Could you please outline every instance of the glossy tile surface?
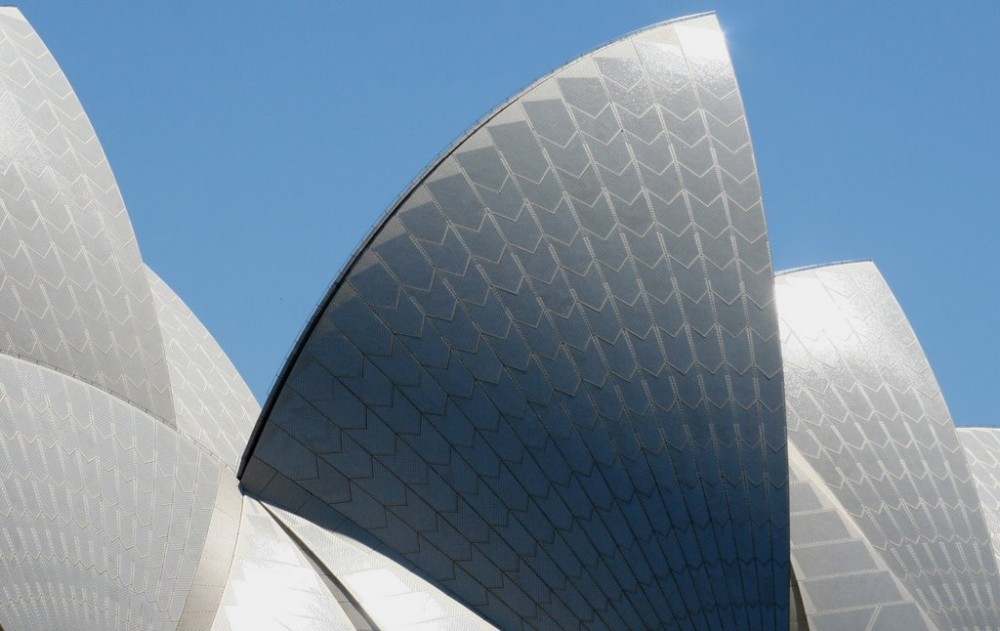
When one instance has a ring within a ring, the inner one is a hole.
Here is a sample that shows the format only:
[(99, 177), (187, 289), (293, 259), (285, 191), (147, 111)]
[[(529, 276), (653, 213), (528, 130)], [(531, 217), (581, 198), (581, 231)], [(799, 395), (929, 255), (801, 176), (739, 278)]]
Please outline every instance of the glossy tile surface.
[(753, 629), (788, 623), (787, 476), (780, 359), (766, 228), (745, 116), (721, 31), (713, 15), (654, 26), (586, 56), (535, 84), (472, 131), (408, 192), (348, 268), (318, 315), (261, 425), (241, 481), (251, 494), (332, 529), (348, 520), (380, 541), (379, 553), (394, 556), (501, 628), (653, 627), (666, 624)]
[(213, 631), (269, 630), (330, 631), (355, 631), (355, 627), (298, 545), (289, 537), (261, 504), (250, 498), (245, 498), (232, 568), (217, 616), (212, 627)]
[(158, 420), (102, 390), (43, 367), (0, 354), (0, 619), (5, 629), (171, 629), (176, 626), (187, 598), (212, 515), (221, 467), (219, 462)]
[[(807, 486), (792, 485), (792, 554), (811, 625), (825, 613), (841, 611), (833, 620), (837, 628), (856, 628), (874, 605), (912, 599), (937, 628), (990, 628), (1000, 619), (997, 566), (973, 477), (944, 399), (924, 354), (898, 303), (873, 263), (851, 263), (809, 269), (778, 275), (776, 285), (784, 361), (789, 443), (801, 457), (803, 475), (812, 479), (812, 491), (823, 490), (831, 495), (830, 510), (812, 513)], [(898, 588), (880, 579), (880, 587), (860, 581), (856, 570), (863, 566), (873, 571), (883, 563), (898, 583)], [(835, 521), (854, 524), (863, 539), (854, 545), (834, 533)], [(917, 624), (916, 616), (899, 613), (894, 625), (898, 628)], [(826, 553), (808, 545), (821, 540), (835, 541)], [(849, 619), (843, 611), (848, 606), (866, 607), (853, 612)], [(872, 549), (878, 554), (877, 565), (870, 561)]]
[(879, 550), (872, 545), (834, 494), (823, 482), (794, 445), (789, 444), (789, 469), (791, 535), (790, 539), (794, 584), (802, 601), (802, 609), (797, 615), (799, 628), (815, 631), (828, 630), (882, 628), (905, 628), (911, 631), (936, 629), (906, 588), (887, 566)]
[(372, 624), (382, 629), (426, 629), (464, 631), (480, 630), (486, 631), (494, 628), (436, 587), (405, 567), (378, 553), (365, 543), (366, 537), (360, 532), (345, 534), (324, 529), (309, 521), (280, 509), (273, 509), (274, 517), (291, 530), (335, 577)]
[(0, 241), (0, 353), (28, 359), (83, 380), (133, 403), (169, 425), (174, 420), (166, 365), (153, 302), (133, 230), (115, 180), (99, 142), (69, 83), (36, 33), (15, 8), (0, 8)]

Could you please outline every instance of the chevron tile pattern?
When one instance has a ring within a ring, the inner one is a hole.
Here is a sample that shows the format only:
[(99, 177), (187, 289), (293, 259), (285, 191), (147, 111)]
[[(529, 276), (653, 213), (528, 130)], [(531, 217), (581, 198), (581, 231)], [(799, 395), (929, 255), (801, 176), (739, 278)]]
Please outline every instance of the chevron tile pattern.
[(2, 8), (0, 16), (0, 254), (0, 352), (34, 361), (88, 382), (130, 402), (169, 424), (173, 418), (169, 381), (151, 295), (138, 248), (119, 190), (98, 140), (71, 87), (43, 43), (16, 9)]
[[(792, 555), (808, 614), (859, 606), (852, 628), (871, 615), (872, 600), (911, 598), (937, 628), (990, 628), (998, 618), (998, 573), (990, 538), (972, 474), (942, 394), (908, 321), (876, 268), (868, 262), (815, 268), (779, 275), (776, 281), (784, 363), (789, 443), (801, 456), (804, 471), (813, 471), (812, 489), (825, 488), (841, 508), (812, 512), (806, 486), (792, 485)], [(846, 555), (847, 537), (835, 534), (838, 519), (844, 533), (852, 521), (869, 548), (875, 551), (906, 593), (889, 589), (854, 594), (861, 585), (851, 563), (872, 567), (855, 544), (859, 557)], [(805, 559), (808, 544), (837, 539), (844, 555), (822, 555), (813, 570)], [(821, 590), (807, 579), (827, 574)], [(796, 542), (796, 532), (812, 538)]]
[(178, 296), (147, 266), (146, 274), (151, 290), (164, 345), (173, 399), (177, 430), (217, 457), (234, 472), (261, 408), (237, 371), (216, 341)]
[(798, 629), (817, 631), (851, 629), (907, 629), (912, 631), (936, 629), (907, 590), (892, 573), (877, 550), (870, 544), (848, 513), (798, 451), (793, 444), (789, 444), (789, 472), (791, 527), (790, 544), (794, 578), (802, 604)]
[(304, 341), (261, 427), (241, 479), (249, 493), (327, 527), (348, 520), (380, 541), (378, 551), (407, 564), (498, 627), (614, 628), (698, 625), (714, 628), (768, 628), (788, 622), (787, 474), (780, 358), (769, 251), (760, 193), (743, 107), (720, 29), (712, 15), (656, 26), (583, 57), (536, 84), (477, 127), (422, 178), (378, 229), (341, 278)]
[(183, 609), (211, 520), (221, 466), (217, 461), (163, 423), (102, 390), (32, 363), (0, 354), (0, 620), (6, 629), (174, 629)]
[(964, 449), (969, 468), (975, 480), (983, 516), (992, 541), (994, 557), (1000, 561), (1000, 428), (960, 428), (957, 430), (959, 439)]
[(263, 414), (228, 358), (179, 297), (143, 264), (121, 196), (93, 130), (58, 66), (17, 9), (0, 8), (0, 618), (3, 629), (584, 629), (665, 628), (748, 629), (988, 629), (1000, 619), (1000, 429), (957, 430), (906, 316), (871, 263), (842, 264), (773, 275), (756, 168), (740, 95), (719, 25), (707, 15), (657, 25), (586, 55), (538, 82), (472, 129), (405, 193), (337, 280), (294, 353)]
[[(203, 629), (214, 620), (228, 576), (242, 500), (232, 470), (259, 409), (245, 385), (207, 332), (168, 287), (143, 265), (126, 210), (102, 149), (74, 93), (44, 45), (16, 8), (0, 8), (0, 461), (0, 625), (7, 629)], [(171, 333), (166, 352), (160, 330), (160, 319)]]

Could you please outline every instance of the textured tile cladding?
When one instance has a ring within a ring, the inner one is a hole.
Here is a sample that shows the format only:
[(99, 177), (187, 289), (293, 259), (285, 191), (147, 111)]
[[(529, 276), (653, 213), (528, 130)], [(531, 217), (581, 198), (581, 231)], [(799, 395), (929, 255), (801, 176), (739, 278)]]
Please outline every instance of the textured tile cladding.
[[(189, 629), (211, 625), (227, 582), (242, 501), (232, 470), (258, 411), (252, 396), (218, 346), (169, 288), (144, 267), (121, 196), (98, 141), (69, 84), (37, 35), (15, 8), (0, 8), (0, 625), (6, 629)], [(164, 348), (161, 322), (171, 344)]]
[(0, 7), (0, 257), (0, 352), (32, 360), (93, 384), (127, 400), (171, 425), (173, 414), (167, 369), (153, 302), (136, 240), (120, 192), (99, 142), (69, 83), (39, 37), (16, 9)]
[(655, 26), (583, 57), (534, 85), (478, 126), (438, 162), (391, 211), (337, 282), (298, 347), (248, 449), (241, 482), (249, 493), (331, 529), (362, 527), (378, 541), (377, 549), (416, 571), (500, 628), (635, 628), (668, 625), (767, 629), (789, 624), (787, 465), (781, 369), (769, 249), (757, 175), (742, 103), (721, 31), (712, 15)]
[(994, 557), (1000, 560), (1000, 428), (961, 428), (957, 430), (959, 438), (964, 448), (970, 470), (975, 480), (980, 500), (980, 505), (986, 525), (992, 539)]
[(848, 512), (805, 460), (793, 444), (789, 444), (791, 531), (790, 539), (794, 588), (798, 588), (803, 607), (799, 614), (801, 628), (816, 631), (836, 631), (842, 629), (880, 629), (905, 628), (909, 631), (931, 630), (936, 628), (884, 561), (879, 550), (874, 547), (860, 530)]
[(816, 268), (778, 275), (776, 282), (784, 358), (789, 443), (793, 475), (791, 490), (791, 554), (811, 628), (869, 628), (869, 624), (889, 624), (893, 629), (926, 626), (907, 603), (914, 602), (935, 627), (955, 629), (996, 628), (998, 575), (990, 537), (965, 453), (934, 375), (899, 304), (873, 263), (853, 263)]
[(220, 459), (229, 468), (235, 471), (240, 456), (260, 412), (259, 405), (227, 356), (205, 327), (168, 285), (147, 267), (145, 271), (150, 286), (163, 340), (171, 385), (177, 430)]
[(33, 363), (0, 355), (0, 621), (6, 629), (175, 629), (189, 593), (213, 513), (221, 467), (219, 462), (158, 420), (102, 390)]
[(371, 536), (361, 532), (332, 532), (280, 509), (273, 509), (274, 517), (291, 531), (339, 581), (345, 593), (351, 593), (358, 608), (366, 612), (374, 626), (380, 629), (419, 628), (462, 631), (483, 631), (496, 629), (417, 575), (375, 551), (365, 543)]

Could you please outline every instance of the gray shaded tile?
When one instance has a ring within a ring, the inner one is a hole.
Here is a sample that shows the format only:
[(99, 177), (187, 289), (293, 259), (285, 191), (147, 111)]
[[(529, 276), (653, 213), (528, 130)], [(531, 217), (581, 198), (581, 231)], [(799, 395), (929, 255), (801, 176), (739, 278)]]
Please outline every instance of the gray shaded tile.
[[(772, 627), (788, 620), (787, 501), (779, 345), (767, 241), (760, 203), (749, 147), (729, 146), (747, 130), (721, 33), (713, 17), (705, 16), (645, 30), (556, 71), (475, 129), (409, 193), (402, 207), (391, 213), (303, 339), (301, 353), (277, 393), (242, 479), (249, 492), (324, 527), (362, 528), (380, 554), (410, 568), (498, 627), (628, 628), (676, 624), (709, 627)], [(702, 93), (723, 129), (711, 135), (700, 100)], [(700, 33), (715, 58), (703, 61), (704, 43), (682, 45)], [(725, 152), (728, 172), (717, 163), (716, 142)], [(339, 399), (359, 402), (349, 411), (330, 404)], [(738, 232), (730, 213), (741, 212)]]

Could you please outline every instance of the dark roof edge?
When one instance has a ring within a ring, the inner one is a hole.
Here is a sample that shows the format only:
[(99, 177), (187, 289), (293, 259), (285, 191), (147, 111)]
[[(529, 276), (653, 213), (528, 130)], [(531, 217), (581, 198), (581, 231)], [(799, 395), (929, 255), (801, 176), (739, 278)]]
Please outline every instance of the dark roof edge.
[(623, 36), (607, 42), (555, 68), (516, 93), (475, 123), (432, 160), (418, 176), (408, 184), (404, 191), (375, 222), (369, 232), (354, 250), (306, 323), (288, 355), (270, 390), (259, 417), (250, 436), (237, 470), (237, 479), (241, 478), (247, 464), (280, 393), (312, 332), (344, 280), (353, 268), (360, 256), (375, 239), (389, 219), (407, 200), (424, 180), (448, 157), (471, 136), (482, 128), (491, 120), (530, 91), (566, 67), (595, 54), (613, 45), (662, 26), (715, 15), (715, 11), (709, 11), (661, 21), (628, 33)]

